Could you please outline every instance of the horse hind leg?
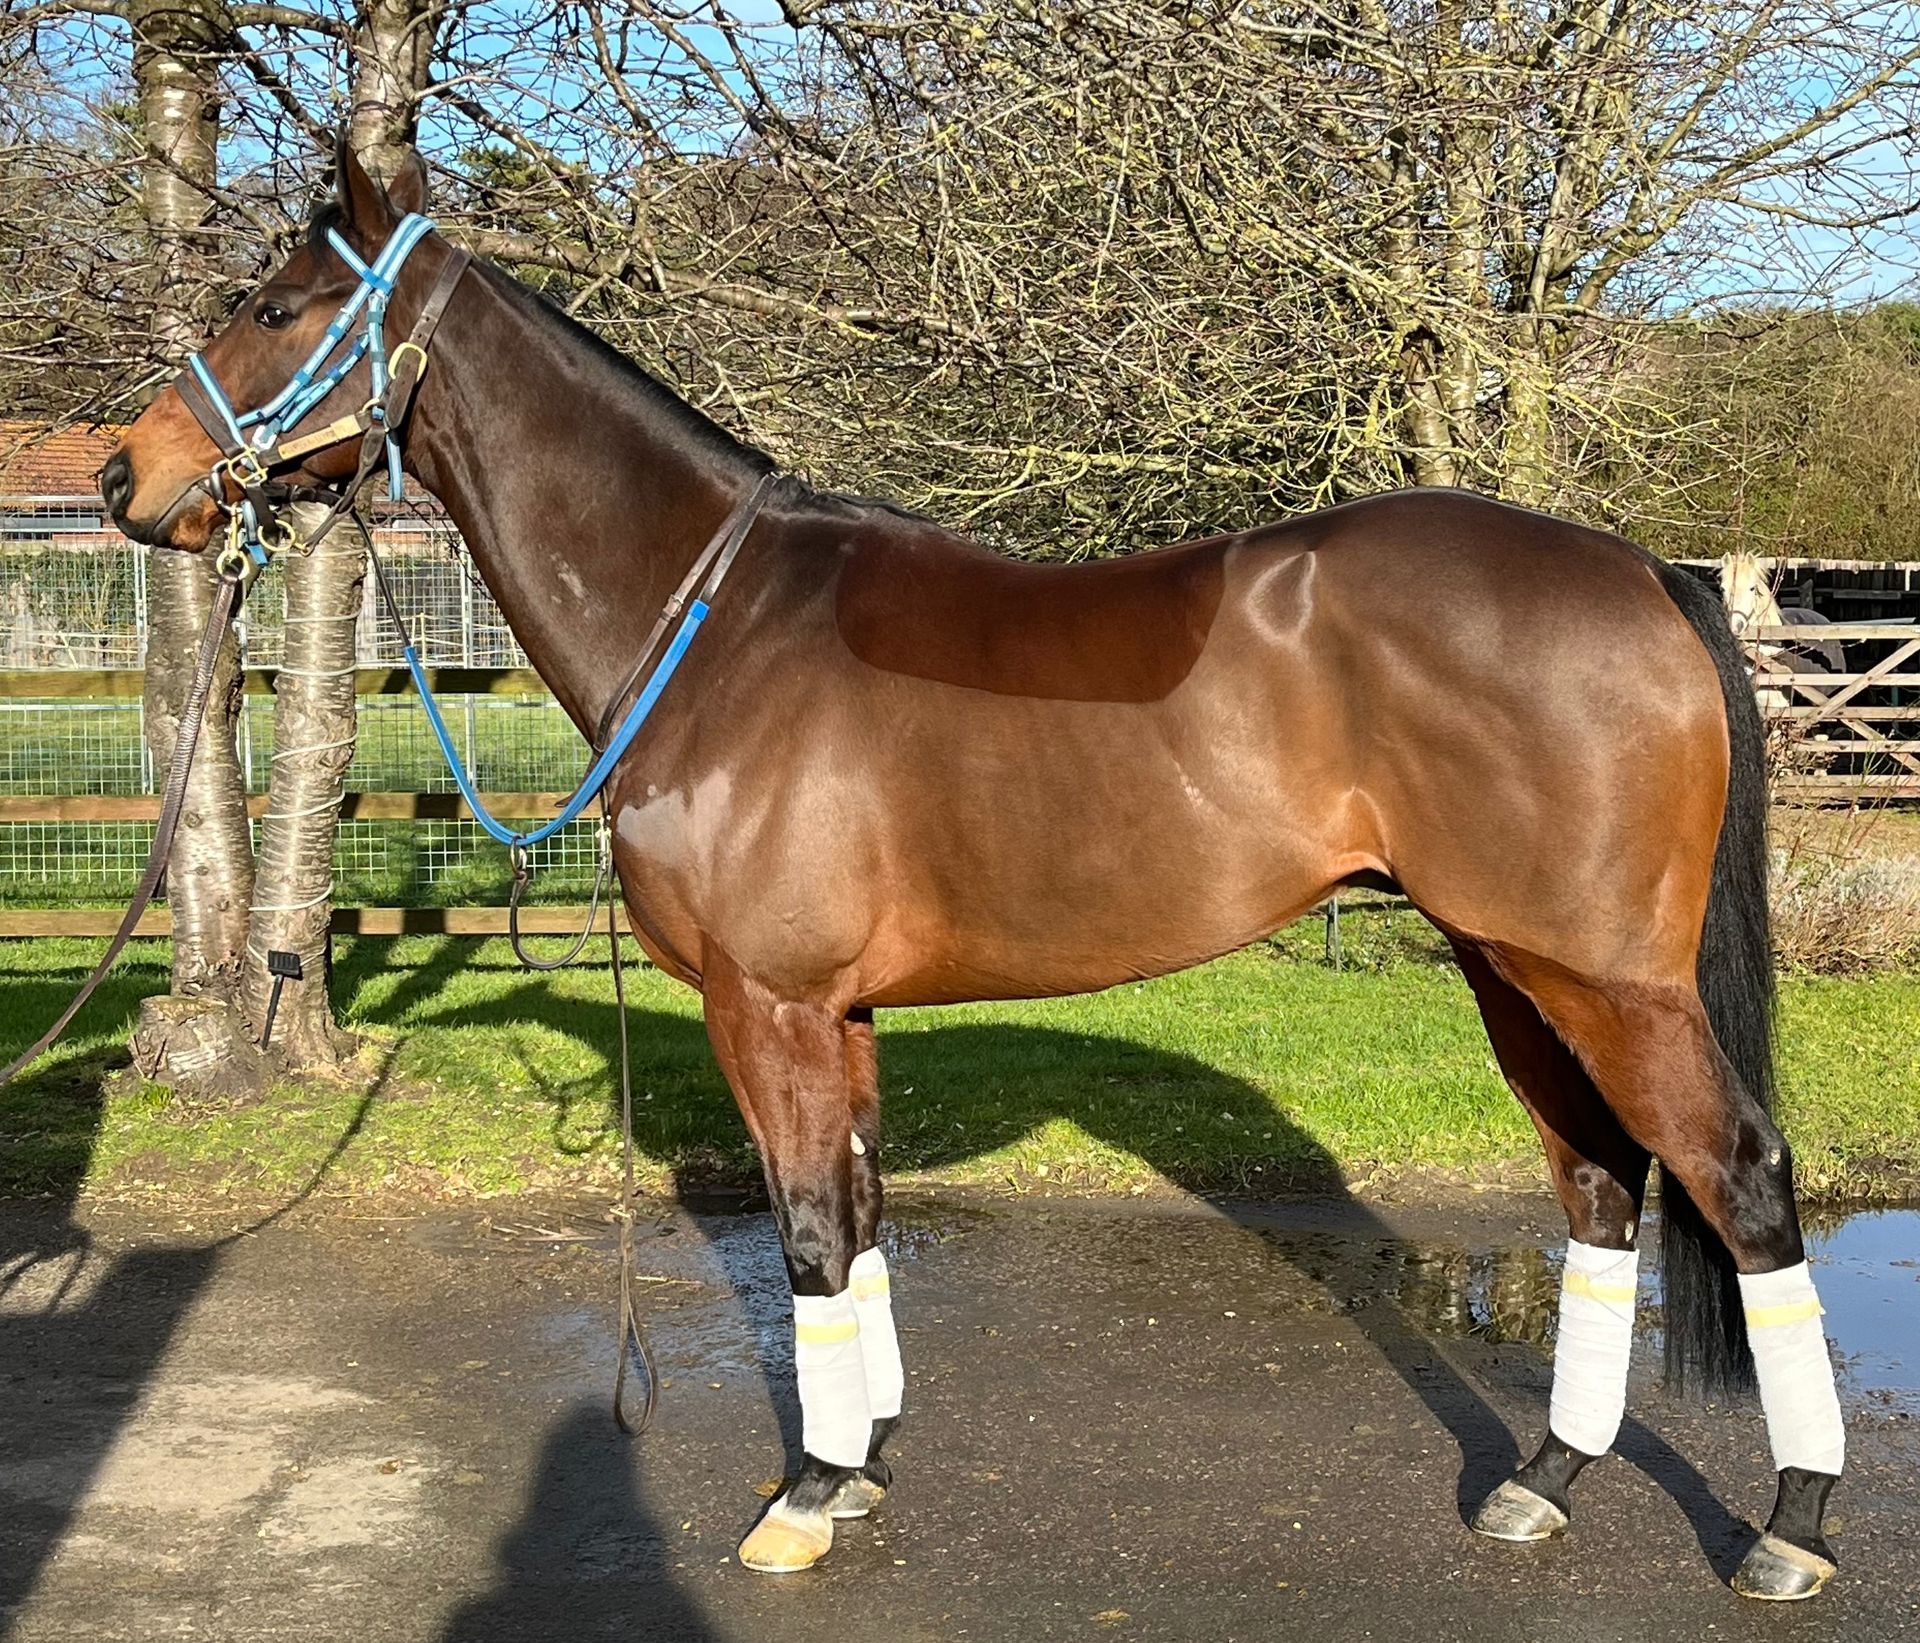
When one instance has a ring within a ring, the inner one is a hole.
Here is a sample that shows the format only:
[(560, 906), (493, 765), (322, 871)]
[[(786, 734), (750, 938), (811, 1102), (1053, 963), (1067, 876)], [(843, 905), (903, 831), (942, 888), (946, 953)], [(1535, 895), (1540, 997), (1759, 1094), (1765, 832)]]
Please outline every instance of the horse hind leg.
[[(1752, 1343), (1751, 1371), (1757, 1379), (1778, 1475), (1778, 1496), (1768, 1528), (1732, 1580), (1736, 1593), (1772, 1601), (1811, 1597), (1830, 1579), (1838, 1565), (1821, 1527), (1827, 1498), (1844, 1465), (1844, 1431), (1817, 1298), (1805, 1259), (1788, 1146), (1763, 1106), (1743, 1087), (1717, 1041), (1694, 980), (1602, 984), (1530, 955), (1502, 951), (1492, 955), (1502, 975), (1523, 990), (1576, 1054), (1627, 1135), (1658, 1159), (1731, 1261), (1738, 1308), (1727, 1313), (1668, 1294), (1668, 1344), (1733, 1384), (1747, 1364), (1743, 1347)], [(1668, 1206), (1663, 1237), (1670, 1241), (1692, 1236), (1681, 1216)]]
[(1533, 1458), (1488, 1496), (1470, 1520), (1476, 1533), (1507, 1541), (1536, 1541), (1561, 1533), (1572, 1519), (1571, 1485), (1580, 1472), (1611, 1449), (1623, 1414), (1633, 1329), (1638, 1235), (1649, 1155), (1622, 1130), (1585, 1071), (1523, 993), (1500, 977), (1478, 950), (1456, 943), (1457, 956), (1474, 992), (1503, 1074), (1538, 1128), (1569, 1227), (1547, 1436)]

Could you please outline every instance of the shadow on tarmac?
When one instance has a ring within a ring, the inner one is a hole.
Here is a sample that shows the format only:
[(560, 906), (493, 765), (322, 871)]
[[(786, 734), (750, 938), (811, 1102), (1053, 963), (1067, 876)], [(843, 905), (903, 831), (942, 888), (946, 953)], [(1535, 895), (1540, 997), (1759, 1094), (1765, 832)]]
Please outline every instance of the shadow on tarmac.
[[(34, 1203), (0, 1207), (0, 1378), (15, 1409), (40, 1409), (43, 1418), (10, 1421), (2, 1442), (10, 1476), (29, 1483), (0, 1490), (0, 1641), (6, 1636), (196, 1297), (216, 1275), (223, 1245), (157, 1247), (101, 1258), (74, 1212), (100, 1126), (105, 1056), (58, 1059), (0, 1095), (0, 1151), (52, 1194)], [(669, 1550), (638, 1481), (638, 1457), (597, 1408), (570, 1410), (550, 1430), (521, 1516), (499, 1545), (493, 1589), (457, 1612), (445, 1641), (614, 1635), (700, 1640), (715, 1634), (672, 1576)], [(916, 1150), (923, 1167), (960, 1163), (1062, 1117), (1181, 1183), (1181, 1160), (1155, 1155), (1157, 1128), (1138, 1123), (1140, 1083), (1167, 1085), (1236, 1111), (1266, 1098), (1240, 1080), (1191, 1059), (1124, 1041), (1024, 1026), (961, 1023), (883, 1040), (886, 1076), (935, 1102), (958, 1066), (993, 1064), (1006, 1092), (992, 1122)], [(1522, 1458), (1507, 1425), (1394, 1293), (1381, 1291), (1378, 1262), (1303, 1266), (1458, 1445), (1457, 1505), (1465, 1513)], [(616, 1102), (613, 1006), (560, 997), (533, 977), (499, 998), (424, 1015), (435, 1026), (538, 1023), (577, 1039), (605, 1060), (591, 1080), (558, 1085), (528, 1066), (555, 1106), (556, 1131), (581, 1099)], [(1698, 1471), (1643, 1425), (1629, 1420), (1618, 1449), (1684, 1510), (1709, 1561), (1725, 1578), (1753, 1536), (1716, 1498)], [(732, 1114), (732, 1102), (697, 1021), (663, 1012), (633, 1012), (637, 1065), (679, 1066), (704, 1119)], [(1294, 1161), (1294, 1182), (1344, 1202), (1345, 1235), (1384, 1250), (1388, 1269), (1420, 1264), (1422, 1255), (1341, 1190), (1335, 1162), (1303, 1131), (1287, 1131), (1274, 1149)], [(446, 941), (383, 1002), (382, 1016), (419, 1009), (462, 962), (459, 944)], [(24, 1023), (55, 1013), (70, 981), (63, 975), (34, 978), (10, 1004)], [(342, 1005), (384, 964), (383, 943), (356, 942), (338, 976)], [(765, 1364), (790, 1457), (796, 1458), (799, 1423), (785, 1364)], [(130, 968), (108, 984), (96, 1009), (131, 1013), (152, 981)], [(1263, 1235), (1253, 1208), (1226, 1200), (1214, 1207), (1255, 1236)], [(1063, 1080), (1060, 1068), (1090, 1062), (1124, 1077)], [(639, 1141), (672, 1113), (642, 1104)], [(357, 1118), (320, 1170), (352, 1139)], [(1298, 1265), (1287, 1240), (1267, 1240)]]
[[(937, 1104), (958, 1067), (990, 1064), (1005, 1090), (993, 1120), (931, 1144), (916, 1136), (915, 1166), (936, 1169), (990, 1152), (1055, 1119), (1067, 1118), (1108, 1144), (1133, 1153), (1179, 1186), (1183, 1161), (1155, 1154), (1159, 1128), (1139, 1123), (1141, 1084), (1174, 1087), (1214, 1110), (1270, 1110), (1266, 1096), (1242, 1080), (1192, 1059), (1123, 1040), (1018, 1025), (960, 1023), (882, 1038), (882, 1070), (890, 1086), (910, 1085), (917, 1099)], [(1431, 1252), (1397, 1237), (1369, 1207), (1343, 1190), (1336, 1162), (1317, 1142), (1276, 1113), (1274, 1152), (1291, 1160), (1293, 1190), (1307, 1189), (1339, 1205), (1342, 1237), (1380, 1252), (1373, 1261), (1303, 1263), (1289, 1240), (1266, 1237), (1257, 1205), (1210, 1198), (1215, 1210), (1284, 1255), (1324, 1290), (1454, 1441), (1459, 1453), (1455, 1504), (1463, 1520), (1524, 1458), (1506, 1422), (1445, 1354), (1431, 1326), (1434, 1306), (1459, 1308), (1459, 1272), (1439, 1275), (1456, 1291), (1436, 1302), (1381, 1283), (1381, 1273), (1432, 1272)], [(536, 1023), (571, 1036), (606, 1059), (604, 1068), (582, 1081), (556, 1081), (529, 1062), (525, 1069), (556, 1106), (556, 1130), (579, 1100), (607, 1100), (617, 1123), (617, 1030), (612, 1006), (558, 998), (536, 978), (500, 997), (426, 1017), (436, 1026)], [(1628, 1418), (1617, 1449), (1683, 1510), (1708, 1561), (1725, 1580), (1736, 1567), (1756, 1532), (1722, 1505), (1698, 1470), (1643, 1424)], [(637, 1067), (696, 1069), (680, 1102), (697, 1105), (703, 1126), (733, 1117), (733, 1103), (698, 1022), (676, 1014), (635, 1009), (631, 1019)], [(779, 1415), (791, 1473), (799, 1458), (799, 1417), (786, 1362), (762, 1357), (771, 1400)], [(648, 1125), (674, 1122), (671, 1109), (640, 1103), (636, 1108), (636, 1142), (645, 1149)], [(1098, 1080), (1060, 1078), (1062, 1064), (1100, 1065), (1116, 1075)], [(696, 1209), (713, 1196), (700, 1183), (682, 1180), (681, 1199)], [(714, 1248), (723, 1265), (742, 1256), (716, 1239)], [(1537, 1424), (1545, 1432), (1544, 1395)]]
[(696, 1643), (719, 1636), (695, 1600), (672, 1578), (673, 1542), (650, 1508), (635, 1468), (640, 1450), (613, 1431), (606, 1409), (597, 1403), (572, 1408), (550, 1428), (519, 1520), (496, 1549), (497, 1570), (490, 1591), (459, 1609), (441, 1633), (445, 1643), (561, 1643), (598, 1637)]

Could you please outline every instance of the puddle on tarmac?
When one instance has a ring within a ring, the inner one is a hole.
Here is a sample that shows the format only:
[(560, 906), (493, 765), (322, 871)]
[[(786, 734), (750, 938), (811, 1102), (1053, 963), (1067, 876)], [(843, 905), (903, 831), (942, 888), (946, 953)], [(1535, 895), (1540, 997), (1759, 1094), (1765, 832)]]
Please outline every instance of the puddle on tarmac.
[[(1383, 1238), (1374, 1232), (1264, 1227), (1260, 1232), (1337, 1307), (1351, 1311), (1386, 1300), (1417, 1328), (1432, 1334), (1551, 1347), (1555, 1332), (1562, 1251), (1528, 1244), (1475, 1247)], [(744, 1372), (783, 1350), (790, 1302), (785, 1271), (761, 1194), (709, 1193), (638, 1228), (641, 1270), (655, 1274), (651, 1308), (668, 1356), (716, 1372)], [(1808, 1248), (1847, 1386), (1880, 1405), (1920, 1410), (1920, 1209), (1816, 1211), (1808, 1216)], [(414, 1231), (415, 1239), (434, 1245), (552, 1255), (558, 1240), (613, 1246), (603, 1207), (519, 1208), (502, 1218), (446, 1217)], [(902, 1198), (890, 1202), (880, 1238), (890, 1262), (900, 1266), (1000, 1220), (1048, 1221), (1033, 1208)], [(604, 1307), (559, 1313), (546, 1324), (550, 1338), (587, 1340), (605, 1332)], [(1639, 1325), (1656, 1352), (1660, 1313), (1657, 1306), (1642, 1305)], [(1043, 1234), (1050, 1242), (1087, 1231), (1071, 1216)], [(1643, 1271), (1642, 1300), (1658, 1297), (1657, 1261)], [(1139, 1257), (1157, 1270), (1168, 1258), (1158, 1242)], [(1095, 1219), (1090, 1234), (1106, 1238)]]
[[(676, 1212), (641, 1219), (636, 1228), (636, 1257), (654, 1346), (664, 1373), (717, 1377), (760, 1374), (763, 1362), (779, 1362), (790, 1348), (790, 1283), (762, 1193), (714, 1190), (683, 1194)], [(879, 1244), (896, 1270), (964, 1233), (989, 1212), (902, 1199), (891, 1205), (880, 1227)], [(605, 1305), (558, 1310), (540, 1321), (537, 1332), (550, 1343), (584, 1351), (603, 1345), (608, 1327)], [(544, 1217), (489, 1219), (482, 1234), (468, 1229), (452, 1236), (440, 1226), (422, 1236), (518, 1238), (524, 1222), (537, 1234), (560, 1217), (550, 1212)], [(596, 1239), (610, 1255), (616, 1240), (610, 1227)], [(521, 1239), (523, 1251), (538, 1247)]]
[[(1554, 1338), (1561, 1259), (1559, 1251), (1527, 1246), (1471, 1250), (1408, 1242), (1383, 1243), (1328, 1235), (1279, 1233), (1295, 1263), (1353, 1308), (1388, 1299), (1417, 1327), (1434, 1334), (1549, 1345)], [(1876, 1401), (1920, 1408), (1920, 1209), (1814, 1213), (1808, 1221), (1808, 1251), (1845, 1381), (1857, 1393), (1875, 1394)], [(1642, 1300), (1658, 1298), (1658, 1264), (1643, 1274)], [(1642, 1305), (1642, 1332), (1657, 1338), (1659, 1310)]]
[(1826, 1313), (1826, 1329), (1843, 1357), (1847, 1378), (1855, 1388), (1894, 1395), (1901, 1403), (1920, 1404), (1920, 1209), (1860, 1211), (1828, 1223), (1817, 1222), (1809, 1231), (1810, 1256)]

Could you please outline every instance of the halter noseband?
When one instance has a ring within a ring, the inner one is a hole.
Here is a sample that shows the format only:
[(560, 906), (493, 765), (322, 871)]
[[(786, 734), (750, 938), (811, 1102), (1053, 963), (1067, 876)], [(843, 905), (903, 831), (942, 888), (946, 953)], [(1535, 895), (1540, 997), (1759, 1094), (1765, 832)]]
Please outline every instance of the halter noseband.
[[(403, 498), (399, 429), (427, 361), (426, 348), (469, 259), (463, 251), (452, 254), (408, 339), (389, 354), (384, 333), (387, 307), (407, 258), (435, 226), (429, 218), (411, 213), (402, 219), (371, 265), (360, 258), (336, 228), (325, 232), (329, 245), (360, 280), (308, 358), (270, 401), (251, 411), (237, 412), (202, 353), (193, 354), (173, 386), (223, 456), (200, 485), (231, 517), (230, 541), (221, 556), (223, 573), (236, 573), (248, 561), (263, 567), (270, 553), (293, 545), (292, 531), (279, 518), (269, 471), (360, 435), (363, 441), (359, 470), (308, 545), (324, 534), (351, 503), (384, 451), (391, 499)], [(359, 410), (307, 435), (287, 436), (340, 385), (364, 356), (370, 362), (371, 395)], [(329, 360), (346, 341), (365, 310), (364, 329), (330, 365)], [(227, 504), (224, 481), (230, 478), (241, 491), (239, 506)]]

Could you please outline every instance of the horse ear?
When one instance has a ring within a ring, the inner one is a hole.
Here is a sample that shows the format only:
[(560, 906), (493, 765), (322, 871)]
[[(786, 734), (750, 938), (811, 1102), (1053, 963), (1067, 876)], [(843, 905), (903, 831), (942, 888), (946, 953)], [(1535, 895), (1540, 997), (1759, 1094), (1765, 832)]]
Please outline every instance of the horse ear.
[(365, 244), (378, 244), (392, 225), (394, 214), (386, 192), (360, 162), (343, 125), (336, 149), (335, 189), (341, 209), (342, 226), (353, 237)]
[(416, 149), (409, 145), (387, 189), (388, 198), (394, 211), (399, 214), (425, 214), (428, 200), (429, 183), (426, 165)]

